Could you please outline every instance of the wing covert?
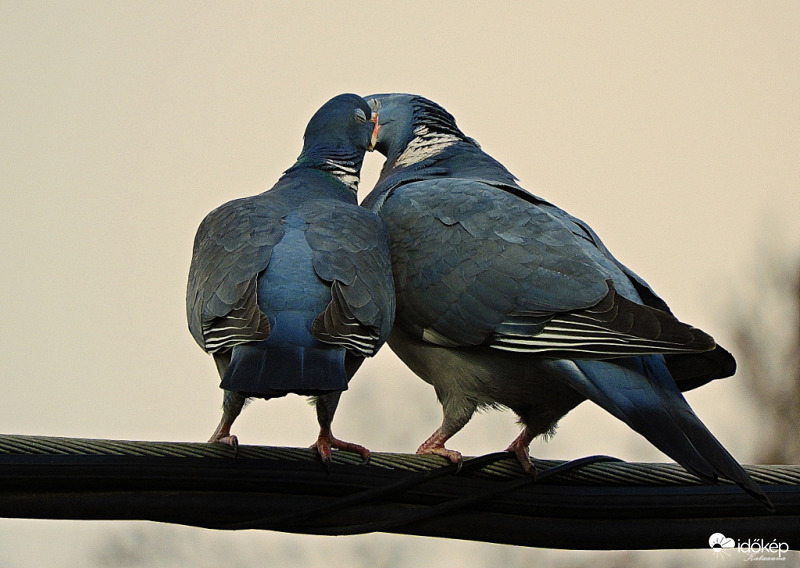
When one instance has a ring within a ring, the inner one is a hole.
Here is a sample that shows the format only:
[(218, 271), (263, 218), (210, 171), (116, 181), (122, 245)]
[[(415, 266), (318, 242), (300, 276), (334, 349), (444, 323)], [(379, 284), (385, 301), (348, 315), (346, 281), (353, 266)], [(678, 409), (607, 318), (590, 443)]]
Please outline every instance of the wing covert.
[(535, 204), (482, 181), (449, 178), (413, 182), (396, 189), (383, 205), (380, 212), (392, 235), (392, 263), (395, 270), (400, 320), (410, 327), (407, 331), (430, 342), (450, 346), (486, 345), (497, 349), (541, 354), (556, 357), (617, 357), (635, 354), (699, 352), (714, 348), (711, 337), (675, 319), (669, 312), (642, 305), (633, 283), (614, 260), (575, 219), (561, 216), (549, 203)]
[(312, 327), (312, 334), (322, 341), (341, 345), (363, 356), (373, 356), (387, 338), (393, 322), (395, 301), (390, 259), (388, 234), (381, 220), (366, 209), (346, 203), (330, 201), (318, 201), (305, 203), (301, 208), (301, 213), (307, 222), (306, 239), (312, 249), (314, 270), (321, 279), (331, 284), (332, 299), (325, 311), (316, 318)]
[(269, 334), (269, 321), (257, 305), (256, 278), (268, 265), (272, 249), (284, 235), (280, 220), (289, 210), (263, 194), (229, 202), (210, 212), (199, 226), (195, 239), (187, 287), (187, 315), (190, 331), (199, 345), (209, 353), (223, 350), (243, 341), (265, 339)]

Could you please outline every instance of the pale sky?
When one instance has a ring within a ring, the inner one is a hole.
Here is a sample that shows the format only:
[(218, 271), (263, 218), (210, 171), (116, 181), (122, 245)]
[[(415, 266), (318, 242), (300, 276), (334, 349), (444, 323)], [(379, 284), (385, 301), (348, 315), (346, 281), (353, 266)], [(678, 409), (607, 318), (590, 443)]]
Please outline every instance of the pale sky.
[[(0, 419), (1, 433), (154, 440), (205, 441), (219, 421), (221, 394), (213, 361), (195, 345), (185, 325), (184, 292), (194, 233), (204, 214), (227, 200), (267, 190), (300, 153), (304, 125), (319, 106), (338, 93), (413, 92), (437, 101), (455, 116), (460, 127), (517, 176), (523, 186), (589, 222), (618, 258), (647, 280), (680, 317), (730, 345), (726, 314), (740, 303), (758, 301), (750, 283), (759, 261), (759, 242), (784, 252), (800, 248), (800, 4), (794, 2), (472, 3), (426, 2), (115, 2), (0, 2), (0, 190), (4, 207), (0, 208), (0, 310), (6, 327), (0, 345), (4, 382)], [(333, 432), (375, 450), (411, 452), (439, 425), (440, 411), (433, 392), (385, 350), (356, 376), (337, 413)], [(126, 524), (0, 521), (0, 567), (28, 565), (58, 567), (81, 561), (102, 536), (122, 531)], [(583, 405), (564, 420), (558, 434), (549, 444), (533, 443), (534, 456), (566, 459), (592, 453), (610, 453), (629, 460), (665, 460), (664, 456), (601, 411)], [(300, 397), (249, 405), (234, 428), (242, 443), (306, 446), (316, 438), (315, 413)], [(759, 435), (754, 410), (745, 406), (735, 377), (688, 396), (698, 414), (740, 461), (745, 461)], [(501, 450), (518, 432), (510, 413), (478, 415), (449, 445), (469, 455)], [(532, 558), (536, 551), (479, 545), (485, 556), (449, 554), (464, 543), (425, 540), (463, 567), (501, 552), (513, 559)], [(372, 187), (383, 158), (367, 155), (362, 196)], [(196, 542), (237, 542), (245, 536), (193, 531)], [(292, 539), (311, 548), (319, 539), (248, 533), (247, 539)], [(401, 549), (420, 539), (395, 539)]]

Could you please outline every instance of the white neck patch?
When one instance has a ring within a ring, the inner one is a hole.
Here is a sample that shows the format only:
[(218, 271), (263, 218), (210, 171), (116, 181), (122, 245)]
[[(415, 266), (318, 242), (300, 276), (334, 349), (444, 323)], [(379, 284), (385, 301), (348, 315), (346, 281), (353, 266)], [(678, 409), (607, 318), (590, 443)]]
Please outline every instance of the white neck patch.
[(455, 144), (460, 140), (457, 136), (451, 134), (431, 133), (427, 126), (422, 125), (416, 127), (414, 131), (415, 136), (396, 160), (394, 166), (401, 167), (412, 165), (438, 154), (446, 148)]
[(346, 185), (355, 192), (357, 192), (360, 179), (358, 170), (355, 167), (347, 165), (330, 160), (326, 160), (326, 165), (325, 170), (329, 172), (340, 181)]

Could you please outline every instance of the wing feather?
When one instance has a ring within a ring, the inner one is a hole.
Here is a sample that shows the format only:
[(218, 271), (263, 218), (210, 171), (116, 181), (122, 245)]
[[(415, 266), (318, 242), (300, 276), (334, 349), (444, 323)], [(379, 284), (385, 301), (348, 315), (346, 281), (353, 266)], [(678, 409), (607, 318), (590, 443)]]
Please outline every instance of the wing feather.
[(340, 345), (362, 356), (373, 356), (385, 341), (393, 324), (395, 299), (390, 260), (388, 235), (382, 222), (376, 215), (358, 206), (340, 202), (309, 202), (302, 206), (301, 213), (307, 222), (306, 239), (312, 249), (314, 270), (321, 279), (331, 284), (331, 302), (313, 322), (311, 333), (321, 341)]
[(571, 217), (561, 217), (558, 209), (546, 203), (532, 203), (482, 181), (449, 178), (413, 182), (394, 190), (380, 210), (392, 236), (392, 261), (395, 272), (400, 319), (412, 334), (435, 343), (466, 346), (485, 345), (502, 350), (536, 353), (548, 356), (602, 358), (651, 353), (683, 353), (708, 351), (716, 346), (708, 335), (676, 319), (656, 301), (655, 307), (644, 305), (632, 280), (593, 234)]
[(196, 234), (187, 287), (187, 315), (190, 331), (199, 345), (210, 353), (225, 350), (245, 340), (254, 341), (268, 338), (270, 331), (268, 317), (257, 307), (256, 282), (258, 276), (268, 265), (273, 247), (281, 240), (284, 234), (280, 221), (288, 212), (288, 208), (267, 194), (230, 201), (209, 213), (200, 225)]

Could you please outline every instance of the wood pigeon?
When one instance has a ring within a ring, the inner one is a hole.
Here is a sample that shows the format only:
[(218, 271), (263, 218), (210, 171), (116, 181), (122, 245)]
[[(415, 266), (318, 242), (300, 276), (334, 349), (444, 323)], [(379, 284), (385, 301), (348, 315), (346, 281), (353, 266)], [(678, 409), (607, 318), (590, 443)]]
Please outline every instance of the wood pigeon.
[(207, 215), (196, 233), (187, 287), (187, 313), (189, 328), (197, 343), (214, 357), (224, 388), (223, 418), (209, 441), (237, 446), (238, 440), (229, 430), (249, 397), (269, 399), (293, 393), (313, 396), (321, 432), (315, 446), (324, 461), (329, 464), (332, 447), (356, 452), (368, 459), (368, 449), (335, 439), (331, 432), (331, 423), (339, 398), (365, 357), (373, 356), (387, 339), (394, 317), (394, 293), (386, 228), (376, 215), (357, 205), (357, 190), (364, 153), (372, 149), (378, 129), (377, 119), (364, 99), (354, 94), (342, 94), (328, 101), (313, 115), (305, 131), (303, 149), (295, 164), (267, 192), (227, 202)]
[(518, 415), (525, 429), (509, 447), (526, 470), (534, 473), (527, 448), (534, 437), (553, 435), (559, 419), (587, 398), (617, 417), (691, 472), (704, 479), (728, 478), (768, 505), (766, 495), (701, 422), (682, 395), (682, 391), (734, 374), (736, 361), (707, 334), (676, 319), (664, 301), (640, 277), (616, 260), (590, 226), (518, 185), (514, 176), (458, 128), (452, 115), (430, 100), (410, 94), (386, 94), (367, 97), (374, 108), (380, 108), (380, 130), (376, 147), (386, 158), (378, 183), (362, 204), (379, 214), (389, 229), (397, 302), (396, 324), (388, 340), (391, 349), (420, 377), (432, 385), (443, 408), (443, 423), (417, 452), (442, 455), (455, 462), (462, 456), (444, 445), (482, 407), (508, 407)]

